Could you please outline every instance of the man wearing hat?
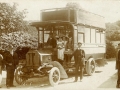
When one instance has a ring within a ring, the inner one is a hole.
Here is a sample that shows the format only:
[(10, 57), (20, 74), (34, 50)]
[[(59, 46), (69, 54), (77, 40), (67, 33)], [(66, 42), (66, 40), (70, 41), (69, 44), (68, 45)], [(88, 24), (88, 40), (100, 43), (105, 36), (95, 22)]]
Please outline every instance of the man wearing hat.
[(7, 78), (6, 76), (6, 87), (9, 88), (11, 87), (15, 87), (13, 84), (14, 77), (14, 73), (16, 66), (18, 62), (18, 57), (17, 53), (13, 51), (13, 47), (14, 46), (10, 45), (8, 46), (8, 50), (5, 55), (4, 61), (6, 65), (7, 76), (6, 74)]
[(73, 52), (72, 56), (74, 56), (75, 64), (75, 78), (74, 82), (77, 82), (78, 80), (79, 69), (80, 67), (80, 81), (82, 81), (83, 77), (83, 71), (85, 62), (84, 64), (85, 53), (84, 50), (81, 49), (82, 43), (80, 42), (78, 42), (78, 46), (76, 50)]

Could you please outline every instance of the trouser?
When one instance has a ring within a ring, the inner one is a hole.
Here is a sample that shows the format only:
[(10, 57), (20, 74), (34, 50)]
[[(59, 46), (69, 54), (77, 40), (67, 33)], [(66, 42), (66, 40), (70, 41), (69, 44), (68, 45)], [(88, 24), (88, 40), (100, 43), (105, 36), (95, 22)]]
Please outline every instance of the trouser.
[(2, 66), (0, 66), (0, 87), (2, 83)]
[(117, 84), (120, 84), (120, 69), (118, 69), (118, 75)]
[(10, 86), (13, 85), (14, 75), (14, 71), (16, 70), (12, 69), (8, 68), (10, 69), (7, 69), (6, 82), (6, 86)]
[[(80, 80), (84, 79), (83, 78), (83, 71), (84, 69), (82, 65), (75, 65), (75, 80), (78, 80), (78, 74), (80, 76)], [(80, 69), (80, 74), (79, 72)]]

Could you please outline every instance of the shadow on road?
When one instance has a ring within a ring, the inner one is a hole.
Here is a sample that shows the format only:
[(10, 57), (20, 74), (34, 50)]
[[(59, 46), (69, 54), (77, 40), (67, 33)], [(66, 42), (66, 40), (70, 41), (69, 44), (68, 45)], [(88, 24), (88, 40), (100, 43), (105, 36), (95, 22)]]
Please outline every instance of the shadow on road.
[(95, 71), (95, 73), (101, 73), (103, 71)]
[(115, 88), (116, 86), (116, 84), (117, 80), (116, 82), (117, 78), (117, 73), (114, 74), (107, 80), (101, 84), (98, 88)]

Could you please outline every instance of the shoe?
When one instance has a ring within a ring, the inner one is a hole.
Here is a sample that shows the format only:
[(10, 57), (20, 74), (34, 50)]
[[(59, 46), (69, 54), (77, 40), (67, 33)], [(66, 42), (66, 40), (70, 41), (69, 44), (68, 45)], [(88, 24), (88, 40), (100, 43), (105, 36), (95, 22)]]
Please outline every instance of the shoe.
[(14, 85), (10, 85), (10, 87), (17, 87)]

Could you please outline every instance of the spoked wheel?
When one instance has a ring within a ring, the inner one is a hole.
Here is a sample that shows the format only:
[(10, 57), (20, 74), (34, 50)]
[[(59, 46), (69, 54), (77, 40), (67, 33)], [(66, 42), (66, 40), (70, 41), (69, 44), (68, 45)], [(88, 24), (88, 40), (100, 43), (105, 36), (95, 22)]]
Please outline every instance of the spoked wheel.
[(49, 81), (52, 86), (58, 85), (58, 84), (60, 80), (60, 72), (58, 68), (57, 67), (53, 67), (50, 71), (49, 76)]
[(91, 58), (87, 61), (86, 66), (86, 72), (88, 75), (92, 75), (95, 71), (95, 60), (92, 58)]
[(17, 68), (19, 69), (16, 69), (15, 74), (15, 80), (18, 84), (22, 85), (20, 84), (24, 83), (25, 79), (22, 77), (22, 73), (21, 68)]

